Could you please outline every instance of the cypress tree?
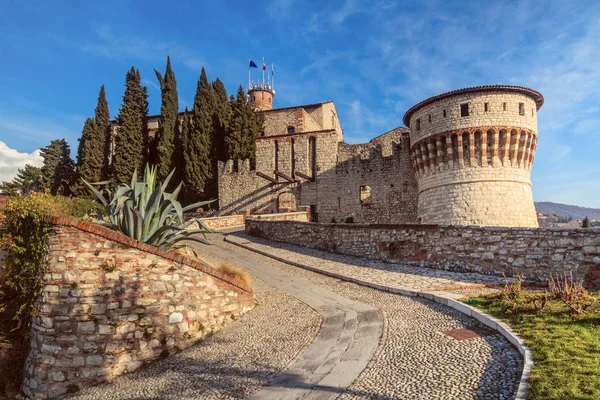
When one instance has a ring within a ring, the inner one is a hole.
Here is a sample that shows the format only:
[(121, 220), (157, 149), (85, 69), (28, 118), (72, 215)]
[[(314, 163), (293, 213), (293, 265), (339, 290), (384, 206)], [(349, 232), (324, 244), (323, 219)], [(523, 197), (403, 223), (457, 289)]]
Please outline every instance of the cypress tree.
[[(255, 110), (251, 104), (246, 101), (245, 92), (240, 85), (235, 100), (232, 97), (230, 101), (231, 107), (231, 116), (225, 139), (225, 151), (227, 159), (238, 160), (249, 159), (252, 167), (255, 165), (255, 139), (262, 135), (264, 123), (264, 115), (259, 111)], [(236, 168), (236, 163), (233, 167)]]
[(226, 132), (224, 140), (225, 152), (226, 159), (234, 160), (234, 169), (238, 168), (235, 161), (243, 158), (242, 134), (244, 126), (244, 110), (246, 101), (245, 97), (245, 93), (241, 85), (234, 100), (233, 94), (230, 99), (230, 105), (231, 111), (229, 123)]
[(157, 172), (159, 180), (164, 180), (176, 165), (176, 154), (175, 150), (179, 127), (178, 114), (178, 97), (177, 86), (175, 76), (171, 67), (170, 57), (167, 57), (167, 63), (164, 78), (157, 69), (155, 72), (160, 84), (162, 101), (161, 110), (161, 117), (159, 121), (159, 128), (155, 139)]
[(73, 180), (74, 170), (74, 164), (70, 157), (70, 148), (65, 139), (52, 140), (50, 144), (40, 150), (40, 154), (43, 159), (43, 165), (41, 169), (41, 174), (40, 185), (42, 190), (49, 189), (51, 194), (56, 195), (63, 195), (68, 196), (70, 193), (70, 186)]
[(211, 165), (211, 179), (207, 186), (207, 198), (218, 198), (218, 161), (226, 161), (225, 146), (224, 141), (231, 112), (229, 101), (225, 87), (221, 80), (218, 77), (212, 84), (214, 96), (214, 109), (212, 117), (212, 129), (210, 153)]
[(112, 134), (109, 109), (107, 99), (106, 101), (105, 87), (102, 85), (99, 92), (97, 104), (95, 111), (95, 120), (94, 118), (96, 132), (95, 137), (102, 141), (102, 163), (100, 176), (100, 180), (109, 179), (111, 175), (110, 170), (110, 163), (112, 156), (111, 152), (112, 146)]
[(130, 182), (134, 170), (142, 171), (144, 161), (148, 159), (149, 142), (147, 132), (148, 97), (147, 88), (141, 85), (141, 77), (139, 71), (132, 67), (130, 71), (126, 74), (126, 89), (123, 98), (123, 104), (117, 119), (119, 126), (116, 133), (114, 151), (111, 168), (114, 180), (118, 183), (125, 183)]
[(192, 111), (190, 128), (188, 134), (184, 136), (185, 144), (185, 180), (187, 188), (188, 200), (193, 201), (198, 199), (207, 198), (207, 185), (212, 178), (210, 153), (212, 126), (212, 116), (214, 108), (213, 92), (204, 68), (202, 68), (200, 79), (198, 81), (194, 104)]

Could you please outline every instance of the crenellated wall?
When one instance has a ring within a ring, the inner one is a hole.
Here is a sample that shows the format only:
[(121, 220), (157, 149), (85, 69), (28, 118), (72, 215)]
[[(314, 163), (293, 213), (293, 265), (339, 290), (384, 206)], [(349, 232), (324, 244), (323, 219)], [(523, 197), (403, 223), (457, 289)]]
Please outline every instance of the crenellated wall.
[(302, 206), (311, 207), (312, 218), (321, 221), (382, 223), (387, 222), (403, 223), (416, 220), (417, 186), (410, 158), (410, 142), (407, 130), (394, 130), (378, 137), (376, 141), (360, 145), (350, 145), (338, 141), (337, 130), (328, 130), (256, 139), (257, 162), (255, 171), (249, 171), (247, 162), (239, 164), (238, 172), (233, 171), (233, 161), (219, 165), (219, 179), (220, 215), (244, 212), (255, 214), (295, 211)]

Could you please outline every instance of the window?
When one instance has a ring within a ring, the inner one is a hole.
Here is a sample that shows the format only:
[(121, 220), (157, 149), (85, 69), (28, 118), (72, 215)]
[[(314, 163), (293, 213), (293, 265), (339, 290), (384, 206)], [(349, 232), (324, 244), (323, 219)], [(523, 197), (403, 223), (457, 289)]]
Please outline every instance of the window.
[(371, 187), (368, 185), (361, 185), (360, 188), (360, 204), (363, 205), (370, 205), (372, 200), (371, 191)]
[(432, 121), (432, 117), (430, 113), (428, 117), (428, 122), (431, 123)]
[(295, 168), (296, 164), (295, 159), (295, 141), (293, 138), (291, 141), (291, 175), (295, 180)]
[(506, 111), (507, 107), (507, 103), (505, 101), (503, 104), (503, 111)]
[(287, 133), (290, 134), (294, 134), (295, 132), (295, 127), (291, 126), (287, 127)]
[(469, 107), (468, 103), (463, 103), (465, 104), (461, 104), (460, 107), (461, 117), (465, 117), (469, 116)]
[(256, 96), (253, 96), (253, 101), (256, 101)]
[(534, 110), (532, 107), (531, 112), (532, 117), (534, 117)]
[(270, 104), (272, 100), (273, 99), (269, 97), (269, 102)]
[(520, 102), (519, 105), (519, 115), (524, 116), (525, 114), (524, 103)]
[(311, 137), (310, 139), (309, 137), (309, 165), (311, 173), (313, 180), (316, 176), (317, 169), (316, 156), (316, 139), (315, 137)]
[(416, 120), (416, 130), (419, 131), (421, 129), (420, 118)]
[(484, 103), (484, 112), (488, 112), (488, 103)]
[(443, 117), (445, 118), (447, 116), (446, 111), (444, 108), (443, 113)]

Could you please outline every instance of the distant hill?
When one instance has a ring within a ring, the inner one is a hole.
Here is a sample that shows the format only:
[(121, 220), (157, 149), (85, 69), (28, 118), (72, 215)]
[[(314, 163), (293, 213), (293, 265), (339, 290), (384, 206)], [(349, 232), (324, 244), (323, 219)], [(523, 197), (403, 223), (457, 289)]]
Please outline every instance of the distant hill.
[(537, 212), (549, 216), (554, 214), (569, 217), (575, 219), (582, 219), (586, 217), (593, 219), (600, 220), (600, 209), (589, 208), (571, 205), (548, 202), (535, 202), (535, 207)]

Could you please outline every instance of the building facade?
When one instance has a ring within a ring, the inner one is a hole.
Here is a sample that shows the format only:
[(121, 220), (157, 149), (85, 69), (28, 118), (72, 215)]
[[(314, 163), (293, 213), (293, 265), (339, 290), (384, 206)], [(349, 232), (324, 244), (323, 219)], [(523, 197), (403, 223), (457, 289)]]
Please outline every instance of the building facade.
[(313, 218), (321, 222), (394, 223), (429, 223), (459, 225), (538, 226), (531, 189), (530, 173), (537, 144), (537, 112), (543, 103), (543, 95), (530, 89), (513, 86), (486, 86), (458, 90), (430, 98), (412, 107), (404, 116), (404, 122), (409, 129), (399, 127), (381, 135), (364, 144), (352, 145), (343, 142), (343, 132), (333, 101), (293, 107), (273, 109), (273, 92), (268, 88), (253, 88), (248, 97), (265, 115), (264, 135), (256, 140), (256, 167), (251, 171), (247, 161), (230, 161), (219, 164), (219, 191), (220, 215), (241, 213), (272, 213), (296, 210), (300, 206), (310, 207)]

